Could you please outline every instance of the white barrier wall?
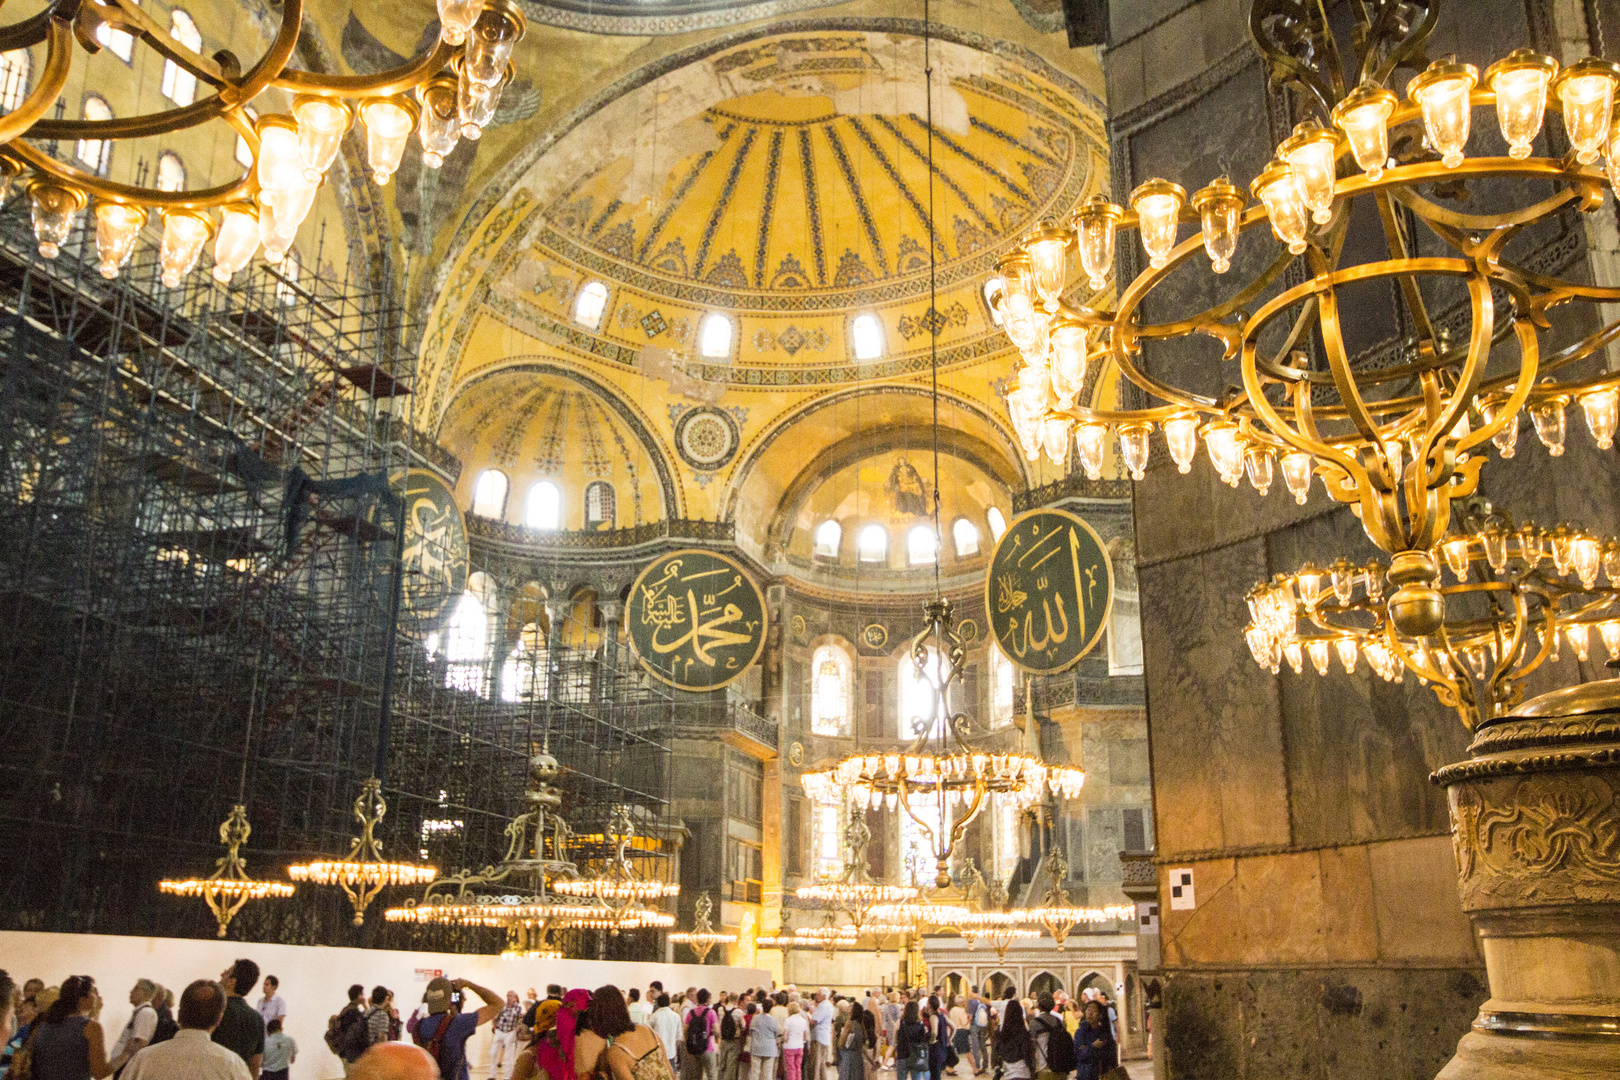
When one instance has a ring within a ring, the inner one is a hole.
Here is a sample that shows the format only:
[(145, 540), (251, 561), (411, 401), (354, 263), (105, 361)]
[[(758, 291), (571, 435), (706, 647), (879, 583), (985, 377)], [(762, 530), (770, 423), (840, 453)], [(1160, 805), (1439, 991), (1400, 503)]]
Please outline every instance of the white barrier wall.
[[(632, 962), (573, 960), (504, 960), (497, 956), (428, 953), (181, 939), (0, 931), (0, 964), (19, 984), (35, 976), (54, 986), (73, 974), (93, 977), (106, 1003), (100, 1018), (110, 1048), (131, 1013), (126, 994), (139, 977), (149, 978), (179, 994), (193, 979), (216, 979), (238, 956), (255, 960), (263, 973), (277, 976), (288, 1013), (284, 1029), (299, 1045), (291, 1080), (331, 1080), (342, 1076), (341, 1063), (327, 1048), (323, 1038), (329, 1017), (345, 1004), (347, 987), (354, 983), (391, 988), (403, 1021), (419, 1002), (427, 980), (438, 974), (466, 979), (502, 994), (513, 989), (522, 997), (531, 986), (543, 997), (547, 983), (591, 989), (610, 982), (624, 991), (657, 980), (673, 992), (693, 985), (716, 991), (737, 991), (770, 984), (770, 974), (763, 969)], [(472, 1078), (488, 1078), (489, 1025), (468, 1045)], [(256, 986), (248, 1001), (256, 1005), (261, 993)]]

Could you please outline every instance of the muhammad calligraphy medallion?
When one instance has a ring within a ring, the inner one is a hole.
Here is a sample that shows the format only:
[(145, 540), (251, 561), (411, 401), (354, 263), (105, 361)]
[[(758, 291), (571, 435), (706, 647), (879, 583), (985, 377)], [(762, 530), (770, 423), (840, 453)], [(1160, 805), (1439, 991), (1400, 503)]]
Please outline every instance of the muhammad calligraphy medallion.
[[(468, 571), (468, 539), (463, 516), (450, 487), (432, 470), (412, 468), (393, 475), (389, 485), (397, 494), (403, 485), (405, 505), (405, 526), (399, 631), (417, 637), (437, 629), (445, 613), (465, 588)], [(386, 607), (392, 580), (392, 543), (372, 545), (377, 555), (372, 569), (372, 583), (380, 603)], [(379, 510), (373, 512), (375, 520), (386, 521), (386, 514)]]
[(1096, 645), (1109, 621), (1114, 585), (1110, 559), (1097, 533), (1080, 517), (1056, 509), (1038, 509), (1020, 516), (1011, 523), (992, 553), (985, 589), (985, 607), (992, 634), (1006, 656), (1028, 674), (1051, 674), (1068, 669)]
[(664, 555), (645, 568), (632, 586), (625, 613), (629, 639), (639, 661), (654, 677), (676, 688), (697, 691), (721, 688), (739, 677), (758, 659), (766, 639), (765, 599), (742, 565), (725, 555), (689, 548)]

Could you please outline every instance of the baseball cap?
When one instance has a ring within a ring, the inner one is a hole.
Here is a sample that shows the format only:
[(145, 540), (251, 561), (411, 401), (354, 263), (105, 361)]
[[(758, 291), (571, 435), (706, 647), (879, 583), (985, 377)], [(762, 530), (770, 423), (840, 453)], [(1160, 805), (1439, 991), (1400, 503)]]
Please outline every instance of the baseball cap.
[(430, 1014), (437, 1014), (447, 1012), (450, 1007), (454, 989), (454, 985), (451, 980), (443, 976), (435, 976), (427, 985), (423, 998)]

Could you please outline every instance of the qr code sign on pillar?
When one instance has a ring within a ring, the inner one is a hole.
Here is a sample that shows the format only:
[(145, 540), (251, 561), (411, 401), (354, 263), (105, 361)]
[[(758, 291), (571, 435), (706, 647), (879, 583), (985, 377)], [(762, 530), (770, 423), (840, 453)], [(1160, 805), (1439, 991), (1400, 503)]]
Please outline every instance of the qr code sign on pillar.
[(1193, 877), (1193, 870), (1189, 869), (1173, 869), (1169, 874), (1170, 884), (1170, 909), (1175, 910), (1191, 910), (1195, 908)]

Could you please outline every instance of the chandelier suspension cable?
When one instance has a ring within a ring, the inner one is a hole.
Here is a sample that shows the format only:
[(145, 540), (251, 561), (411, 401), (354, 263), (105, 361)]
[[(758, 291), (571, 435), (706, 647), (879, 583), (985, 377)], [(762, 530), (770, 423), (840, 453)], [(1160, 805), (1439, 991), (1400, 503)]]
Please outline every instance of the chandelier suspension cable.
[(930, 360), (932, 418), (933, 518), (936, 547), (933, 570), (936, 598), (940, 592), (940, 556), (943, 550), (940, 481), (938, 361), (937, 351), (939, 331), (934, 316), (937, 310), (936, 281), (937, 257), (936, 245), (933, 106), (931, 52), (931, 0), (924, 0), (924, 26), (923, 31), (927, 143), (926, 147), (929, 245), (929, 290)]

